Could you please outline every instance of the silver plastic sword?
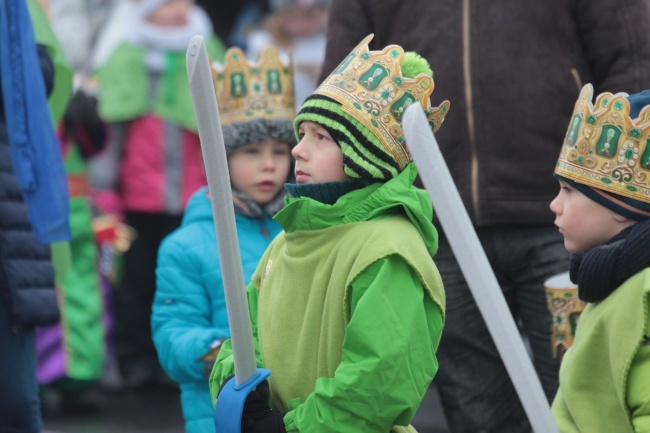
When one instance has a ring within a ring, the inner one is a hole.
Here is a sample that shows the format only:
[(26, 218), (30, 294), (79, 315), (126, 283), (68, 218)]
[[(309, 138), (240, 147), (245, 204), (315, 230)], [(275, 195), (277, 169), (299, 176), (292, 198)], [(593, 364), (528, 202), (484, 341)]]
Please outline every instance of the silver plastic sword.
[(214, 85), (208, 56), (203, 36), (194, 36), (191, 40), (186, 54), (187, 70), (194, 106), (212, 206), (213, 216), (217, 237), (219, 255), (234, 358), (236, 384), (240, 385), (246, 382), (256, 374), (257, 370), (250, 317), (247, 301), (234, 212), (227, 159)]
[(402, 125), (407, 145), (418, 168), (421, 179), (431, 198), (435, 211), (465, 278), (499, 352), (535, 433), (557, 433), (558, 429), (551, 415), (550, 408), (532, 363), (498, 283), (482, 247), (421, 106), (413, 103), (404, 113)]

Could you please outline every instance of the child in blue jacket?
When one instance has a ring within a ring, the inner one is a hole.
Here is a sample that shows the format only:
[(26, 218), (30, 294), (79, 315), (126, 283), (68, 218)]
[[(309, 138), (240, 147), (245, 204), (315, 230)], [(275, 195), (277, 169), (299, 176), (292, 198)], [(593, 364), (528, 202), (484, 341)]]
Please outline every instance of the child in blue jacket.
[[(244, 275), (248, 282), (262, 255), (273, 239), (283, 229), (272, 217), (283, 205), (283, 188), (291, 172), (291, 149), (296, 142), (292, 127), (294, 108), (291, 69), (280, 62), (275, 47), (268, 47), (258, 65), (250, 65), (239, 48), (231, 48), (226, 54), (226, 64), (215, 73), (215, 85), (219, 102), (231, 182), (236, 223)], [(182, 408), (186, 423), (186, 433), (214, 432), (214, 411), (209, 394), (208, 377), (222, 341), (230, 335), (212, 210), (208, 189), (204, 186), (192, 196), (185, 211), (181, 227), (166, 237), (160, 247), (156, 272), (157, 284), (151, 319), (153, 338), (161, 364), (170, 377), (180, 384)], [(239, 81), (231, 80), (228, 71), (236, 71)]]

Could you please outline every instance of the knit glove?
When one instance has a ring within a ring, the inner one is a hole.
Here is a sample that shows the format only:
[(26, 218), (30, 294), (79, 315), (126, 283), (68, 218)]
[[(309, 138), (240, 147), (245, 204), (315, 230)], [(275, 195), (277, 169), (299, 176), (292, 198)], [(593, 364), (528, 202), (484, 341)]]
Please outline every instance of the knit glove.
[(107, 139), (107, 133), (105, 125), (99, 116), (97, 107), (98, 102), (96, 97), (81, 89), (76, 91), (70, 100), (63, 119), (63, 133), (66, 138), (70, 138), (78, 143), (80, 151), (86, 159), (100, 152), (103, 148)]
[[(270, 409), (268, 403), (270, 398), (269, 383), (265, 380), (256, 387), (248, 396), (244, 405), (241, 424), (241, 433), (286, 433), (283, 420), (285, 413), (281, 413)], [(233, 379), (234, 376), (230, 376), (222, 385), (219, 392), (220, 392), (228, 381)]]

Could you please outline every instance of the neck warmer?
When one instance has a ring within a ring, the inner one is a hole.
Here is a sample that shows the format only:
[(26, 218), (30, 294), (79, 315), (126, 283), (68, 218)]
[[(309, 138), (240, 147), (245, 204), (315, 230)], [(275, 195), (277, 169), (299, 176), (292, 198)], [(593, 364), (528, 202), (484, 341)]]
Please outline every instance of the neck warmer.
[(332, 205), (341, 197), (346, 194), (357, 189), (363, 188), (373, 182), (372, 180), (362, 179), (350, 179), (341, 181), (320, 183), (312, 184), (302, 184), (286, 183), (285, 187), (292, 197), (305, 197), (313, 199), (322, 203)]
[(261, 206), (246, 194), (245, 194), (234, 189), (232, 189), (233, 202), (235, 213), (241, 215), (251, 218), (258, 218), (265, 215), (271, 217), (273, 217), (284, 205), (284, 198), (287, 193), (283, 190), (279, 192), (273, 200), (263, 206)]
[(570, 277), (572, 282), (578, 285), (578, 294), (580, 299), (586, 302), (601, 302), (628, 279), (645, 268), (650, 266), (650, 249), (648, 245), (650, 238), (650, 220), (637, 223), (623, 230), (604, 245), (595, 248), (586, 253), (573, 253), (570, 260)]
[(0, 60), (2, 94), (12, 166), (29, 213), (29, 218), (38, 241), (44, 244), (68, 240), (71, 238), (69, 223), (69, 201), (67, 179), (59, 144), (55, 135), (52, 118), (50, 114), (41, 66), (37, 54), (37, 49), (31, 19), (25, 1), (5, 0), (0, 2)]

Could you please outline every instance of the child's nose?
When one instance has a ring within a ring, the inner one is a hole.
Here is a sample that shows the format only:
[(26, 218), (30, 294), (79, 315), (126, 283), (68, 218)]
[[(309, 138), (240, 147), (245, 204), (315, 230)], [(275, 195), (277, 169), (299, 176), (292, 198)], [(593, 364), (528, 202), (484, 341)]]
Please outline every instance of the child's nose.
[(263, 168), (269, 170), (271, 170), (275, 168), (275, 159), (273, 154), (271, 153), (265, 153), (263, 157), (262, 164)]
[(561, 212), (561, 208), (559, 200), (559, 195), (552, 200), (549, 207), (550, 207), (550, 209), (554, 214), (559, 215)]
[(298, 142), (291, 151), (292, 156), (296, 159), (304, 159), (303, 144), (303, 142), (304, 138)]

